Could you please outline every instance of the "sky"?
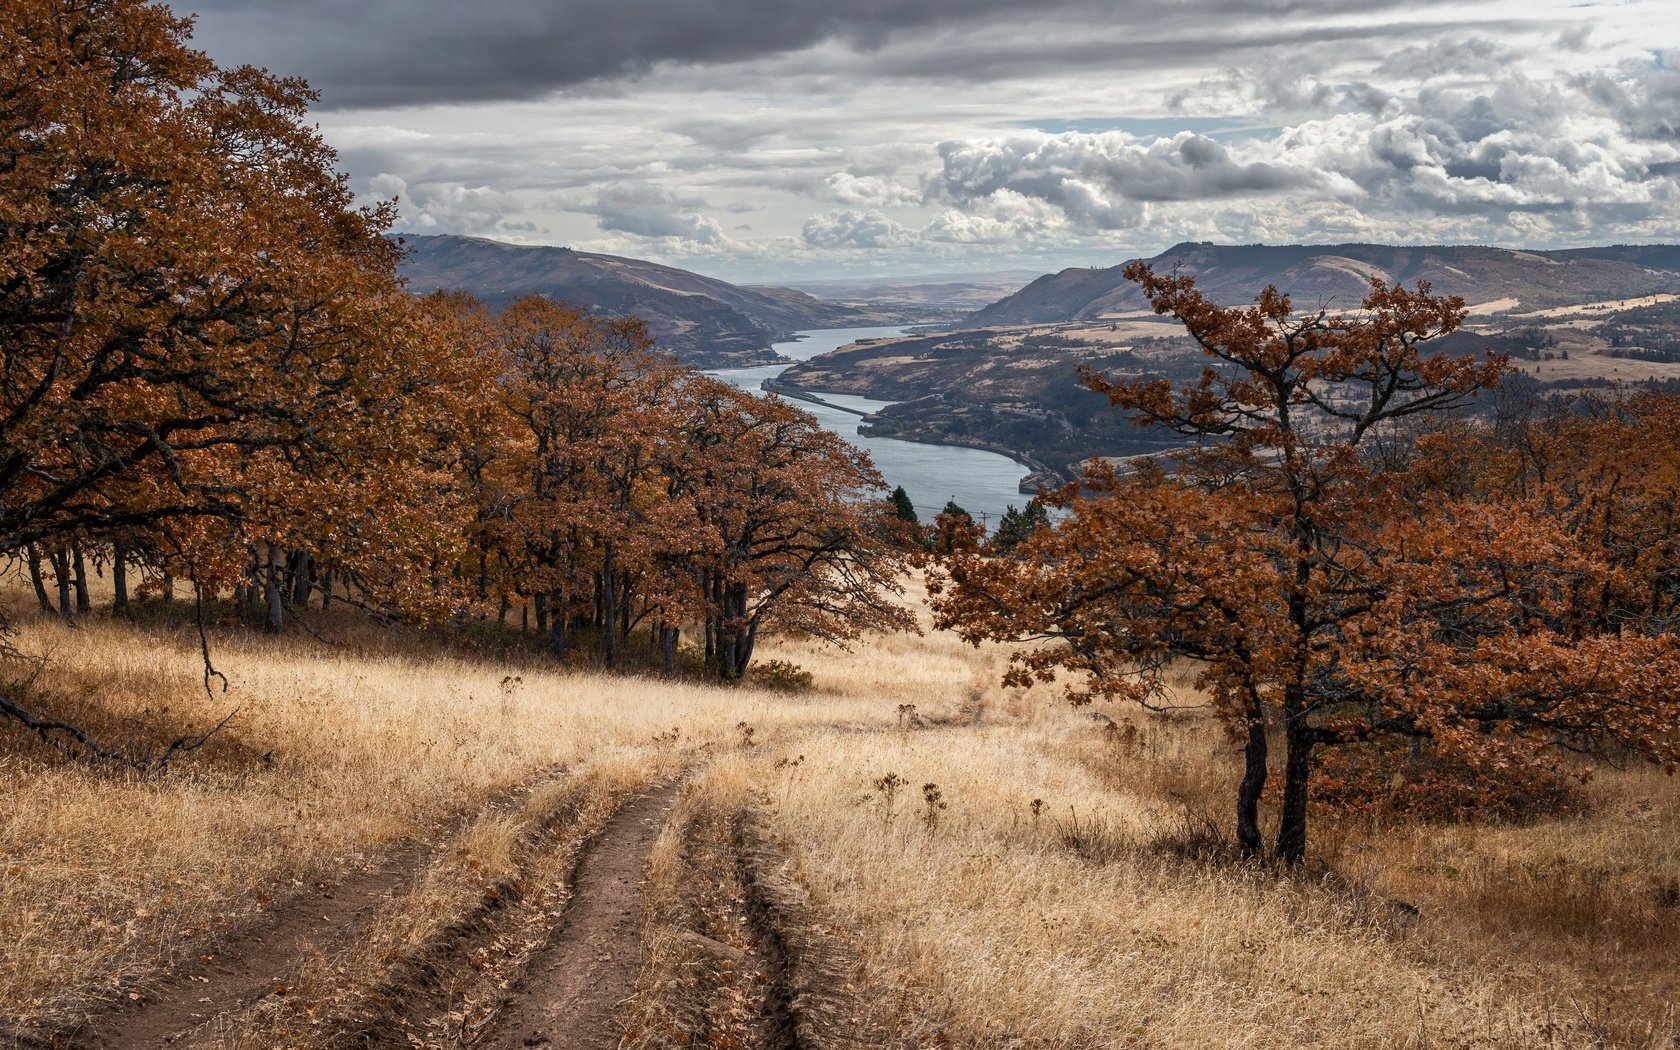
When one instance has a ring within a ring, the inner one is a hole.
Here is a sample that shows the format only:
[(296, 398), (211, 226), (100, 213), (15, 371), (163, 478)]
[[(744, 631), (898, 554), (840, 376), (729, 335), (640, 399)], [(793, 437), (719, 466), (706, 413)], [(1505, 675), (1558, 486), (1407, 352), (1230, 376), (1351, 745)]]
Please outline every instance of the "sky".
[(222, 65), (249, 63), (307, 79), (321, 94), (313, 116), (363, 200), (398, 198), (402, 232), (462, 234), (652, 259), (731, 280), (768, 282), (1110, 265), (1180, 243), (1472, 243), (1531, 248), (1680, 240), (1680, 0), (473, 0), (177, 0), (176, 11), (197, 13), (195, 42)]

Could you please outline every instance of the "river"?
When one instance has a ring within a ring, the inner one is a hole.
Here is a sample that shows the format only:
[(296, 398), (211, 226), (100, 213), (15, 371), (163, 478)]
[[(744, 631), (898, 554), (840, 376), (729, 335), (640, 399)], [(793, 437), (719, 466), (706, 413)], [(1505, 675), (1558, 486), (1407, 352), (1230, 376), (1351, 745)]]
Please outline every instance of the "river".
[[(950, 499), (993, 528), (1007, 505), (1024, 506), (1026, 499), (1017, 488), (1027, 470), (1008, 457), (980, 450), (913, 442), (858, 434), (861, 417), (822, 405), (796, 400), (795, 405), (813, 414), (822, 425), (867, 451), (889, 486), (903, 485), (923, 520), (930, 521)], [(807, 360), (862, 339), (898, 337), (907, 332), (903, 327), (816, 330), (802, 333), (803, 339), (775, 344), (774, 350), (793, 360)], [(747, 368), (717, 370), (707, 373), (756, 394), (764, 380), (779, 376), (788, 365), (780, 364)], [(815, 395), (833, 404), (866, 412), (878, 411), (892, 403), (852, 395), (823, 393)]]

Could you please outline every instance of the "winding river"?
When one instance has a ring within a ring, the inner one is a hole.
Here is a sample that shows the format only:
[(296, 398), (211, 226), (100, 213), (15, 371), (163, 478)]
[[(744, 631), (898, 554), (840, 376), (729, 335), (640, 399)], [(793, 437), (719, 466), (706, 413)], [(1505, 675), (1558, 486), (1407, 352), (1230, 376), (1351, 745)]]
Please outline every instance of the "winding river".
[[(1019, 493), (1018, 484), (1028, 471), (1006, 456), (974, 449), (920, 443), (858, 434), (861, 417), (829, 406), (800, 401), (795, 404), (814, 415), (820, 423), (868, 452), (889, 486), (903, 485), (920, 515), (927, 522), (952, 499), (979, 520), (993, 527), (1007, 505), (1023, 506), (1027, 498)], [(816, 330), (800, 333), (803, 339), (775, 344), (774, 350), (793, 360), (807, 360), (862, 339), (903, 336), (905, 328), (884, 327)], [(760, 393), (762, 381), (779, 376), (789, 365), (778, 364), (758, 367), (716, 370), (708, 373), (741, 388)], [(891, 403), (852, 395), (824, 393), (817, 395), (831, 404), (864, 412), (875, 412)]]

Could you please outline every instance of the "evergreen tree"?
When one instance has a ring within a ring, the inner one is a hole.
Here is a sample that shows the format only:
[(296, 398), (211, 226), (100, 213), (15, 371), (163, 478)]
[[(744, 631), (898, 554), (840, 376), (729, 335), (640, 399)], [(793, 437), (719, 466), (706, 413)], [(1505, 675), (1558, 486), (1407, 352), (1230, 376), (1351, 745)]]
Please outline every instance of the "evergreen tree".
[(992, 540), (993, 551), (998, 554), (1010, 554), (1040, 526), (1048, 526), (1049, 520), (1047, 510), (1036, 495), (1029, 500), (1024, 511), (1017, 510), (1013, 505), (1008, 506), (998, 525)]
[(898, 519), (912, 524), (919, 524), (919, 519), (913, 504), (904, 487), (900, 485), (893, 490), (889, 497), (890, 502)]

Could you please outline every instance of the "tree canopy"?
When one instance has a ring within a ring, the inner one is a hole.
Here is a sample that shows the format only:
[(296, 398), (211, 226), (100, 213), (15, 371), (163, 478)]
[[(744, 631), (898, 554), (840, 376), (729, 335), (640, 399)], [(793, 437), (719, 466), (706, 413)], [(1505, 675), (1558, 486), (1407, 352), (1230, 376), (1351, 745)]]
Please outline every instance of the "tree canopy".
[[(1487, 768), (1538, 760), (1547, 747), (1621, 748), (1674, 762), (1680, 655), (1666, 619), (1608, 615), (1601, 596), (1620, 579), (1635, 592), (1672, 572), (1673, 562), (1636, 584), (1598, 551), (1552, 496), (1508, 481), (1467, 483), (1444, 437), (1420, 443), (1415, 464), (1384, 464), (1374, 452), (1403, 422), (1456, 407), (1500, 380), (1506, 364), (1426, 353), (1427, 341), (1457, 329), (1463, 302), (1375, 281), (1358, 314), (1299, 313), (1287, 297), (1268, 287), (1247, 308), (1220, 308), (1196, 290), (1190, 277), (1128, 267), (1158, 311), (1178, 318), (1211, 361), (1198, 380), (1176, 390), (1160, 379), (1084, 376), (1141, 425), (1165, 426), (1200, 443), (1167, 465), (1142, 461), (1125, 474), (1103, 466), (1052, 499), (1068, 516), (1025, 540), (1012, 560), (957, 546), (946, 564), (953, 585), (936, 599), (936, 622), (971, 639), (1054, 640), (1018, 651), (1008, 681), (1025, 685), (1071, 671), (1069, 695), (1081, 702), (1105, 695), (1155, 705), (1173, 702), (1163, 675), (1184, 662), (1199, 668), (1198, 686), (1244, 746), (1245, 772), (1236, 797), (1236, 837), (1244, 851), (1261, 851), (1260, 801), (1269, 775), (1269, 730), (1282, 736), (1284, 787), (1274, 855), (1290, 863), (1305, 857), (1310, 776), (1319, 751), (1414, 739)], [(1511, 477), (1500, 457), (1486, 456), (1493, 477)], [(1572, 500), (1579, 517), (1598, 505), (1591, 496)]]
[[(128, 569), (139, 569), (142, 589), (168, 596), (183, 576), (198, 600), (228, 600), (280, 631), (286, 607), (337, 601), (429, 623), (506, 617), (511, 603), (529, 604), (557, 651), (577, 651), (579, 630), (609, 665), (638, 623), (660, 635), (671, 668), (680, 630), (703, 623), (707, 660), (726, 679), (746, 673), (759, 632), (772, 624), (843, 642), (868, 629), (914, 626), (894, 599), (903, 556), (882, 481), (866, 457), (781, 400), (752, 396), (684, 371), (652, 345), (640, 320), (607, 320), (535, 297), (494, 315), (464, 294), (411, 295), (396, 276), (403, 245), (387, 235), (395, 205), (360, 207), (306, 113), (315, 96), (305, 83), (249, 68), (223, 69), (189, 45), (191, 22), (144, 0), (18, 0), (0, 23), (0, 408), (0, 557), (26, 565), (43, 607), (54, 575), (65, 620), (87, 606), (87, 567), (111, 566), (119, 606), (128, 601)], [(10, 696), (0, 711), (47, 735), (94, 746), (72, 726), (46, 725)]]

